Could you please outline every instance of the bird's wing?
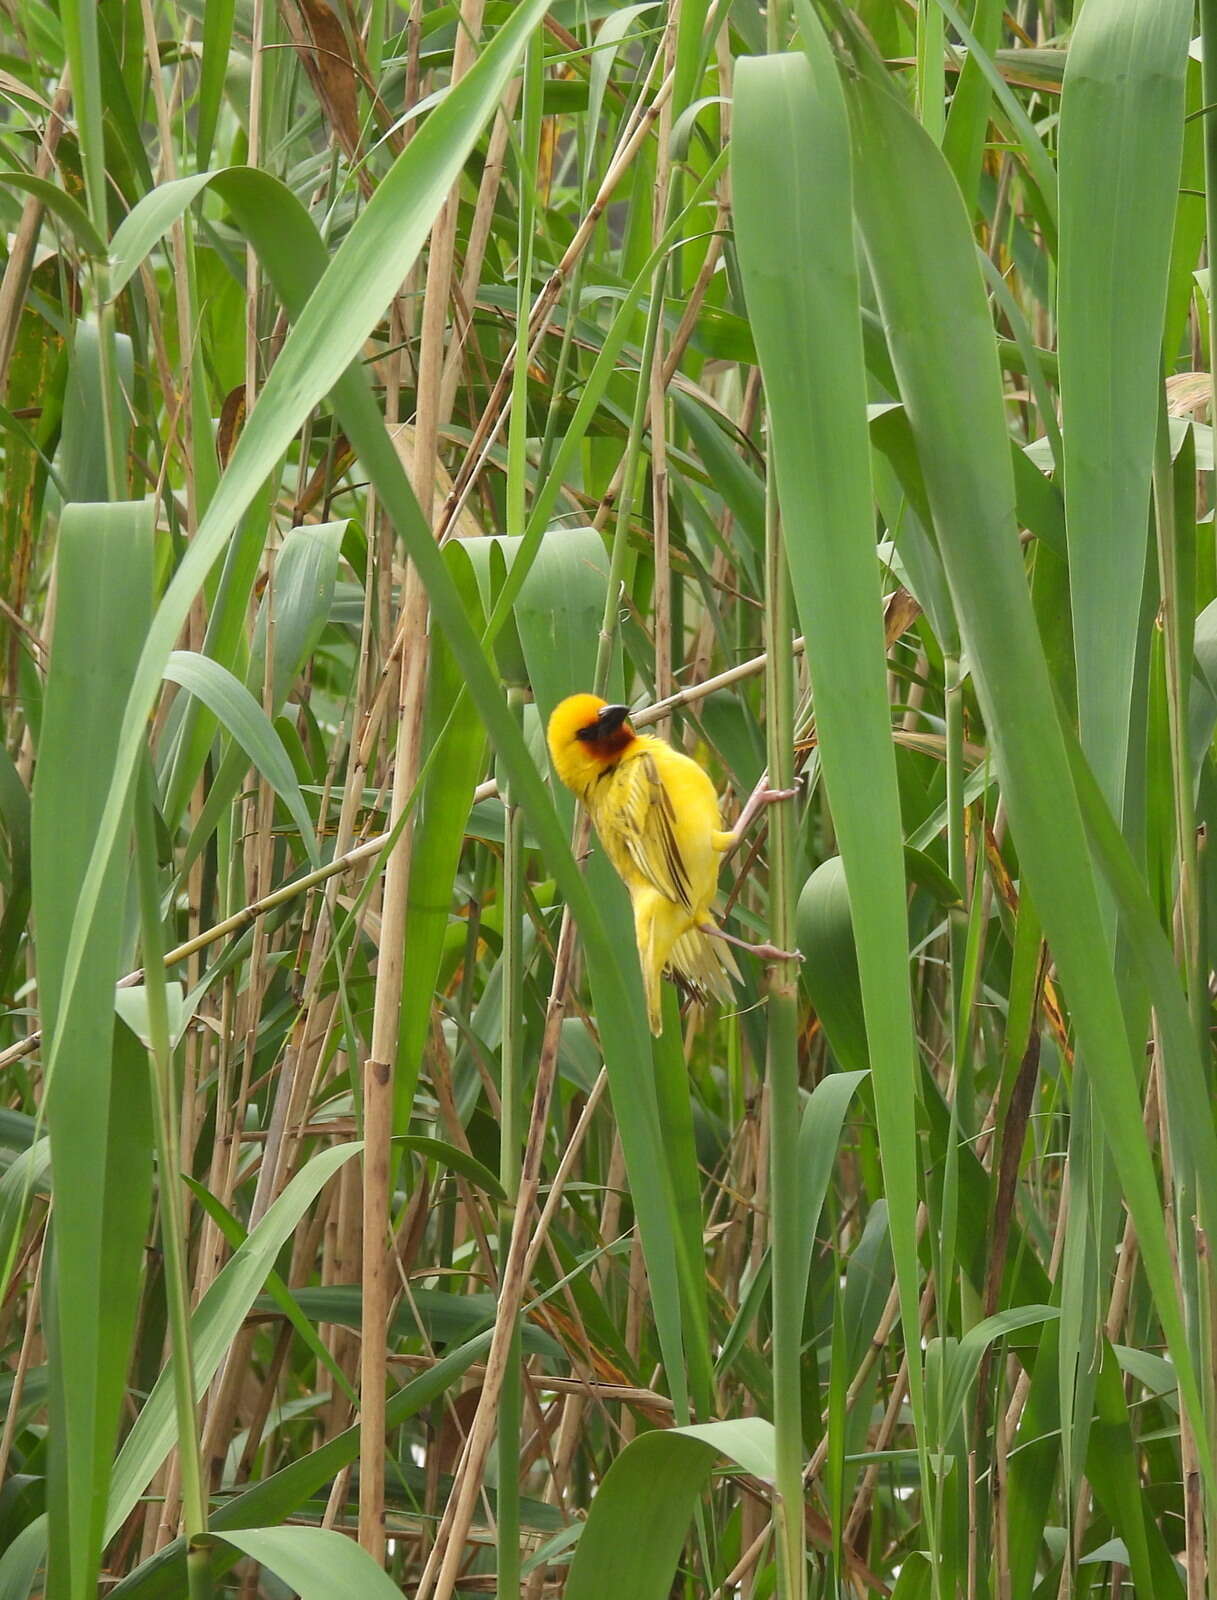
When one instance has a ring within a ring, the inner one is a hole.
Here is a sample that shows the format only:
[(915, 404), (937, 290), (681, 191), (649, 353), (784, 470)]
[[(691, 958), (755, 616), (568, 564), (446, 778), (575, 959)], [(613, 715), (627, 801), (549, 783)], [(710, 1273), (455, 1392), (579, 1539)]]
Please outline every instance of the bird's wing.
[(618, 817), (622, 843), (633, 866), (664, 897), (693, 911), (693, 898), (689, 871), (680, 848), (675, 808), (656, 761), (648, 750), (633, 759), (622, 762), (618, 770), (616, 788), (620, 808)]

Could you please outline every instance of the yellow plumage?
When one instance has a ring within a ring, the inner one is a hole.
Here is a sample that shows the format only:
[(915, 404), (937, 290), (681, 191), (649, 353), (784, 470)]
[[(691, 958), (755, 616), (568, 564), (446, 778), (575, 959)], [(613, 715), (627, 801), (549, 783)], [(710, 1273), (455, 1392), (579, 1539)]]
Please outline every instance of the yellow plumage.
[(711, 911), (722, 852), (730, 847), (735, 836), (723, 831), (718, 799), (711, 780), (699, 764), (656, 737), (636, 734), (627, 721), (627, 708), (609, 705), (597, 696), (579, 693), (558, 704), (548, 724), (548, 745), (557, 775), (586, 805), (606, 853), (630, 893), (651, 1032), (662, 1033), (660, 978), (667, 970), (700, 996), (732, 1001), (730, 978), (740, 978), (730, 950), (702, 929), (715, 926)]

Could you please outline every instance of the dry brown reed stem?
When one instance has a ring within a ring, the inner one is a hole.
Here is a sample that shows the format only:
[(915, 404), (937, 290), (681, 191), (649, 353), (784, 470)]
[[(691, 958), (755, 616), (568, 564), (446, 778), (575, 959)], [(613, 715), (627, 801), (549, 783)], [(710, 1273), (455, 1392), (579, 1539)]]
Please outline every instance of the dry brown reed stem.
[[(660, 378), (649, 394), (643, 414), (643, 428), (650, 424), (652, 432), (652, 454), (655, 449), (656, 425), (656, 394), (664, 394), (677, 375), (677, 370), (700, 313), (701, 303), (713, 277), (713, 271), (700, 274), (666, 357), (660, 369)], [(603, 529), (620, 496), (624, 482), (625, 462), (624, 457), (615, 470), (608, 487), (601, 498), (592, 519), (592, 526), (598, 530)], [(720, 203), (719, 218), (725, 218), (727, 213)], [(657, 345), (662, 343), (662, 328), (657, 333)]]
[[(542, 1245), (548, 1237), (549, 1229), (560, 1203), (562, 1195), (608, 1082), (606, 1070), (602, 1067), (599, 1073), (561, 1158), (539, 1218), (524, 1264), (525, 1281), (531, 1280)], [(602, 1239), (611, 1236), (602, 1232)]]
[[(361, 1199), (358, 1170), (353, 1163), (345, 1163), (337, 1175), (336, 1198), (327, 1215), (327, 1225), (322, 1255), (321, 1282), (326, 1287), (353, 1282), (359, 1273)], [(358, 1369), (358, 1339), (355, 1331), (340, 1324), (325, 1324), (319, 1328), (319, 1337), (326, 1343), (337, 1366), (349, 1377)], [(349, 1425), (351, 1404), (336, 1383), (323, 1419), (323, 1441), (327, 1442)]]
[[(459, 209), (459, 183), (445, 202), (431, 232), (418, 359), (418, 388), (414, 446), (415, 468), (414, 488), (424, 520), (432, 522), (439, 431), (446, 419), (441, 411), (445, 360), (444, 336), (447, 325)], [(476, 41), (482, 26), (483, 0), (463, 0), (457, 27), (451, 83), (457, 83), (472, 65)]]
[[(875, 1452), (886, 1451), (896, 1431), (908, 1383), (908, 1361), (906, 1353), (902, 1358), (877, 1435), (866, 1447)], [(873, 1460), (868, 1465), (858, 1488), (847, 1520), (843, 1537), (846, 1545), (853, 1546), (859, 1535), (877, 1485), (882, 1463)]]
[[(568, 1394), (563, 1404), (552, 1456), (552, 1470), (545, 1492), (545, 1500), (566, 1513), (569, 1518), (572, 1514), (570, 1478), (575, 1456), (582, 1441), (584, 1432), (583, 1422), (587, 1406), (587, 1397), (581, 1392)], [(527, 1579), (522, 1600), (540, 1600), (547, 1581), (547, 1568), (541, 1564)], [(609, 1399), (598, 1385), (596, 1397), (602, 1400)], [(543, 1379), (536, 1378), (529, 1381), (542, 1387)]]
[[(370, 1053), (364, 1064), (363, 1247), (362, 1297), (363, 1315), (360, 1373), (360, 1480), (359, 1543), (374, 1559), (383, 1563), (385, 1550), (384, 1511), (384, 1452), (386, 1390), (385, 1345), (389, 1306), (389, 1287), (383, 1245), (388, 1233), (393, 1103), (393, 1068), (397, 1046), (412, 830), (405, 828), (386, 870)], [(417, 771), (422, 687), (410, 665), (418, 658), (415, 651), (404, 665), (399, 696), (397, 755), (390, 816), (394, 828), (404, 813)]]
[[(669, 72), (649, 104), (626, 129), (591, 207), (581, 222), (563, 256), (533, 304), (529, 315), (527, 359), (533, 360), (548, 329), (548, 321), (575, 264), (592, 239), (615, 190), (651, 130), (672, 91), (675, 75)], [(514, 348), (506, 359), (467, 448), (465, 460), (440, 515), (437, 532), (442, 539), (453, 524), (488, 456), (506, 416), (515, 356)]]
[[(1206, 1532), (1198, 1450), (1187, 1407), (1181, 1405), (1179, 1413), (1180, 1456), (1184, 1499), (1184, 1560), (1187, 1600), (1206, 1600), (1207, 1588)], [(1157, 1130), (1161, 1161), (1165, 1233), (1176, 1296), (1180, 1304), (1185, 1303), (1179, 1263), (1179, 1224), (1170, 1123), (1161, 1081), (1163, 1069), (1160, 1036), (1156, 1016), (1152, 1020), (1152, 1051), (1150, 1081), (1158, 1080), (1156, 1097)]]
[[(338, 854), (328, 863), (272, 891), (167, 952), (165, 966), (174, 966), (231, 934), (239, 934), (256, 923), (263, 916), (355, 866), (372, 859), (384, 851), (392, 834), (392, 828)], [(648, 727), (670, 710), (696, 703), (723, 688), (763, 672), (766, 657), (762, 654), (677, 693), (635, 714), (631, 719), (636, 727)], [(0, 1071), (33, 1052), (42, 1040), (38, 1029), (0, 1052)], [(474, 788), (473, 803), (495, 797), (499, 791), (493, 779)], [(143, 969), (137, 969), (118, 979), (117, 987), (130, 987), (142, 982)], [(339, 839), (351, 824), (345, 813), (340, 822)], [(803, 639), (795, 638), (792, 647), (796, 655), (803, 651)]]
[[(230, 1053), (232, 1039), (244, 1034), (244, 1051), (235, 1112), (229, 1113), (230, 1136), (218, 1119), (235, 1104), (230, 1093), (217, 1102), (217, 1123), (213, 1162), (213, 1192), (229, 1207), (241, 1156), (236, 1132), (242, 1127), (248, 1098), (265, 974), (265, 924), (259, 921), (254, 930), (248, 989), (238, 995), (231, 976), (225, 986), (226, 1023), (221, 1050)], [(219, 1447), (220, 1432), (235, 1401), (238, 1361), (242, 1367), (251, 1337), (246, 1333), (232, 1344), (210, 1390), (200, 1442), (205, 1484), (207, 1480), (209, 1453)], [(244, 411), (248, 417), (255, 405), (259, 372), (259, 332), (258, 319), (260, 268), (257, 250), (247, 242), (245, 253)], [(262, 152), (264, 0), (253, 0), (251, 19), (250, 76), (247, 134), (249, 162), (258, 165)], [(267, 802), (267, 785), (259, 781), (245, 832), (245, 887), (252, 900), (265, 888), (259, 873), (263, 861), (269, 877), (269, 859), (257, 849), (256, 836), (273, 815), (273, 803)], [(224, 1248), (215, 1224), (205, 1220), (196, 1271), (195, 1293), (201, 1294), (218, 1269)], [(157, 1535), (158, 1545), (171, 1535), (169, 1510), (177, 1501), (177, 1456), (171, 1462), (165, 1505)], [(269, 670), (274, 655), (268, 647), (266, 658)], [(270, 594), (268, 590), (267, 614), (270, 619)]]
[[(389, 1230), (390, 1145), (393, 1113), (392, 1064), (396, 1057), (412, 832), (408, 827), (388, 861), (383, 884), (372, 1046), (363, 1068), (365, 1145), (361, 1223), (363, 1247), (361, 1273), (365, 1333), (359, 1348), (360, 1428), (359, 1541), (378, 1562), (384, 1559), (384, 1451), (386, 1375), (384, 1361), (391, 1294), (388, 1263), (383, 1245)], [(416, 572), (411, 566), (405, 578), (399, 622), (411, 645), (405, 663), (394, 663), (381, 685), (396, 705), (396, 743), (391, 809), (394, 825), (402, 815), (418, 771), (422, 689), (426, 669), (425, 646), (426, 600)], [(368, 713), (359, 725), (355, 781), (347, 783), (343, 813), (352, 827), (365, 773), (379, 741), (381, 715)], [(380, 517), (377, 549), (379, 617), (376, 638), (388, 638), (394, 536), (386, 518)], [(406, 330), (404, 306), (399, 298), (390, 310), (395, 343), (386, 378), (386, 419), (391, 430), (396, 425)], [(424, 509), (430, 505), (430, 465), (410, 473)], [(444, 249), (433, 234), (430, 265), (433, 281)], [(443, 290), (431, 287), (429, 325), (436, 324), (435, 296)], [(432, 400), (428, 402), (427, 425), (433, 428)], [(368, 675), (361, 676), (361, 688), (370, 689)], [(434, 368), (434, 338), (430, 338), (431, 364)], [(438, 312), (441, 330), (444, 307), (441, 299)]]
[(514, 78), (509, 85), (493, 125), (473, 216), (467, 236), (460, 284), (453, 296), (454, 324), (445, 358), (439, 401), (439, 412), (445, 423), (451, 416), (461, 375), (464, 351), (473, 323), (473, 312), (503, 175), (513, 116), (522, 85), (521, 78)]
[[(477, 1411), (456, 1472), (453, 1489), (436, 1533), (436, 1539), (413, 1600), (451, 1600), (464, 1554), (464, 1548), (497, 1420), (498, 1401), (509, 1360), (513, 1331), (523, 1302), (530, 1245), (529, 1225), (538, 1195), (550, 1105), (557, 1072), (558, 1049), (566, 994), (574, 975), (576, 945), (574, 921), (568, 909), (563, 916), (555, 958), (554, 972), (508, 1252), (501, 1279), (496, 1320)], [(585, 837), (585, 824), (578, 833)]]
[(20, 1414), (25, 1378), (30, 1366), (33, 1353), (40, 1338), (40, 1326), (39, 1322), (43, 1252), (39, 1250), (36, 1260), (33, 1279), (28, 1292), (25, 1324), (16, 1365), (13, 1369), (6, 1416), (0, 1442), (0, 1481), (6, 1481), (8, 1464)]
[[(397, 1051), (413, 830), (408, 821), (386, 867), (370, 1054), (364, 1066), (363, 1334), (360, 1369), (359, 1544), (382, 1564), (385, 1552), (384, 1477), (387, 1333), (390, 1291), (388, 1264), (381, 1243), (388, 1234), (395, 1063)], [(414, 490), (425, 520), (431, 521), (439, 431), (444, 340), (458, 216), (458, 191), (453, 189), (431, 233), (421, 331), (414, 450)], [(408, 566), (398, 626), (402, 652), (391, 822), (394, 826), (404, 815), (421, 767), (422, 727), (428, 656), (426, 588), (412, 563)], [(457, 83), (473, 64), (484, 0), (462, 0), (450, 82)]]
[[(694, 681), (701, 681), (706, 675), (718, 641), (715, 615), (708, 607), (698, 624), (689, 658), (691, 676)], [(719, 530), (723, 542), (721, 549), (716, 550), (712, 561), (710, 577), (712, 583), (724, 583), (732, 566), (730, 536), (735, 517), (729, 507), (724, 507)], [(752, 368), (745, 383), (738, 423), (740, 434), (745, 437), (751, 433), (762, 390), (759, 368)], [(721, 196), (714, 236), (707, 247), (707, 265), (712, 261), (716, 265), (722, 250), (722, 232), (730, 215)], [(693, 293), (704, 293), (709, 281), (703, 287), (700, 280)], [(673, 342), (679, 342), (681, 329)]]
[[(217, 1105), (217, 1135), (229, 1134), (217, 1198), (231, 1211), (240, 1167), (241, 1143), (239, 1138), (250, 1097), (259, 1026), (269, 973), (270, 929), (264, 920), (255, 926), (248, 981), (238, 1000), (236, 1029), (243, 1037), (241, 1074), (235, 1104)], [(200, 1445), (204, 1473), (218, 1478), (224, 1463), (226, 1442), (232, 1430), (255, 1336), (253, 1328), (243, 1328), (227, 1351), (207, 1394)], [(248, 807), (244, 857), (244, 883), (256, 893), (269, 879), (272, 867), (274, 795), (266, 781), (260, 778)], [(262, 701), (268, 716), (273, 711), (273, 594), (269, 584), (265, 595), (267, 630)], [(208, 1285), (201, 1278), (223, 1256), (214, 1221), (204, 1219), (204, 1246), (200, 1251), (200, 1273), (196, 1280), (196, 1296)], [(228, 1129), (223, 1128), (222, 1115), (228, 1114)], [(251, 1215), (252, 1227), (261, 1217)]]
[(993, 1544), (996, 1551), (996, 1600), (1011, 1600), (1011, 1584), (1009, 1544), (1008, 1485), (1008, 1441), (999, 1417), (995, 1433), (994, 1473), (992, 1491)]
[(148, 1501), (148, 1514), (145, 1524), (142, 1560), (171, 1543), (178, 1532), (180, 1505), (180, 1457), (176, 1448), (171, 1453), (161, 1472), (163, 1487), (158, 1517), (150, 1514), (157, 1509), (154, 1497)]
[[(432, 1031), (432, 1082), (445, 1134), (454, 1147), (469, 1155), (473, 1153), (456, 1104), (452, 1087), (450, 1066), (441, 1027), (437, 1024)], [(462, 1200), (464, 1213), (468, 1220), (487, 1281), (493, 1281), (496, 1263), (470, 1182), (459, 1172), (454, 1175)]]
[[(529, 1373), (529, 1382), (537, 1391), (548, 1391), (602, 1401), (638, 1406), (648, 1410), (671, 1415), (674, 1411), (671, 1399), (649, 1388), (607, 1382), (591, 1377)], [(392, 1353), (389, 1359), (392, 1364), (418, 1371), (430, 1370), (438, 1361), (440, 1357), (406, 1353)], [(470, 1379), (484, 1379), (488, 1368), (481, 1364), (474, 1364), (465, 1370)]]
[[(24, 199), (21, 218), (11, 240), (3, 277), (0, 281), (0, 396), (7, 391), (7, 377), (45, 208), (37, 195), (30, 193)], [(51, 106), (33, 168), (35, 177), (44, 181), (49, 180), (53, 172), (56, 149), (66, 126), (66, 120), (72, 97), (68, 70), (65, 68)]]
[[(1068, 1210), (1067, 1161), (1066, 1170), (1062, 1177), (1056, 1223), (1048, 1268), (1049, 1281), (1055, 1283), (1058, 1276), (1067, 1228)], [(1023, 1368), (1015, 1382), (1014, 1389), (1004, 1417), (1004, 1426), (1007, 1437), (1012, 1438), (1016, 1430), (1030, 1390), (1031, 1374), (1027, 1368)]]
[[(847, 1416), (852, 1411), (875, 1363), (885, 1347), (899, 1317), (898, 1286), (893, 1285), (876, 1330), (847, 1392), (845, 1406)], [(736, 1567), (713, 1593), (710, 1600), (723, 1600), (755, 1565), (771, 1532), (771, 1523), (767, 1523), (743, 1554)], [(804, 1484), (809, 1483), (821, 1473), (827, 1456), (829, 1441), (825, 1433), (804, 1470)], [(934, 1301), (933, 1284), (928, 1282), (923, 1289), (919, 1304), (919, 1326), (925, 1326)], [(917, 1214), (917, 1239), (919, 1243), (928, 1215), (923, 1202)], [(907, 1382), (907, 1362), (902, 1360), (901, 1374)], [(901, 1395), (904, 1386), (898, 1376), (895, 1389)]]

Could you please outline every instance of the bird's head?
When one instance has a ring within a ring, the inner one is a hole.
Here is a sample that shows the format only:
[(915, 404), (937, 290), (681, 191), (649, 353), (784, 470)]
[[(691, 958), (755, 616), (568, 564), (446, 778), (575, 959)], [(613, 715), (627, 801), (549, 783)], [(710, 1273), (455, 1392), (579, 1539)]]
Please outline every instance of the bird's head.
[(566, 786), (582, 795), (606, 768), (616, 762), (637, 737), (629, 722), (629, 707), (609, 704), (598, 696), (582, 693), (566, 698), (556, 706), (549, 719), (547, 735), (549, 749), (555, 769)]

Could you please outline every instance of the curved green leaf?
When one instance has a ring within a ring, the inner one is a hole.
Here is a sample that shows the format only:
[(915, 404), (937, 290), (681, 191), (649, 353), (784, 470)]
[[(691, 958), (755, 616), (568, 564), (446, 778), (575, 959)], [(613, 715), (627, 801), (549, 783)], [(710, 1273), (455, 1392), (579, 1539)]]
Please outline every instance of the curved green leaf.
[[(293, 1178), (206, 1291), (192, 1318), (192, 1347), (196, 1393), (207, 1387), (260, 1290), (281, 1248), (316, 1195), (335, 1172), (363, 1148), (361, 1143), (349, 1143), (320, 1151)], [(175, 1433), (172, 1363), (163, 1370), (127, 1437), (115, 1464), (106, 1519), (107, 1537), (114, 1536), (174, 1444)]]
[(312, 865), (320, 864), (314, 828), (289, 757), (269, 717), (243, 684), (217, 662), (193, 652), (172, 651), (164, 670), (165, 679), (177, 683), (206, 704), (287, 806)]
[(300, 1600), (332, 1600), (337, 1593), (357, 1594), (364, 1600), (400, 1600), (400, 1589), (367, 1553), (346, 1536), (329, 1529), (293, 1527), (252, 1529), (225, 1532), (222, 1537), (237, 1549), (267, 1567), (299, 1594)]
[(731, 1457), (743, 1470), (770, 1481), (774, 1472), (773, 1426), (758, 1417), (647, 1433), (627, 1446), (610, 1468), (598, 1490), (577, 1548), (563, 1592), (565, 1600), (605, 1600), (609, 1596), (630, 1596), (632, 1600), (667, 1600), (695, 1504), (720, 1453)]

